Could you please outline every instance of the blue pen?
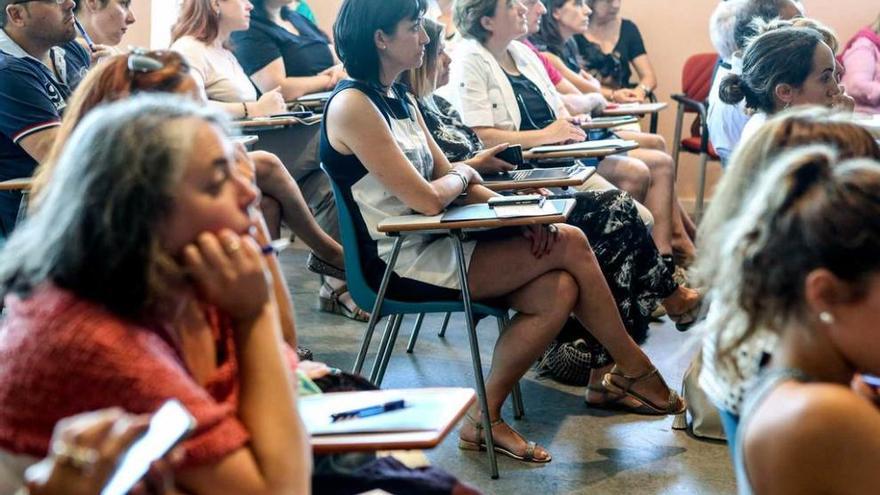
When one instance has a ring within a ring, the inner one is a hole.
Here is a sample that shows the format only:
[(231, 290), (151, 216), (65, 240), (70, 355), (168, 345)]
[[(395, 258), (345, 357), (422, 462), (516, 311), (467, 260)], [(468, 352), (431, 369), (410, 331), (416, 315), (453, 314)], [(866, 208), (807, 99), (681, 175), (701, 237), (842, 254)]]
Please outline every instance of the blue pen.
[(78, 19), (74, 18), (75, 27), (79, 32), (86, 42), (90, 50), (93, 52), (95, 51), (95, 46), (92, 40), (85, 30), (84, 28)]
[(277, 254), (289, 247), (291, 243), (289, 239), (285, 238), (280, 238), (282, 239), (277, 239), (264, 246), (261, 247), (261, 252), (266, 255), (271, 254)]
[(370, 406), (358, 409), (331, 414), (332, 422), (336, 422), (342, 420), (367, 417), (405, 408), (406, 406), (405, 401), (401, 399), (374, 406)]

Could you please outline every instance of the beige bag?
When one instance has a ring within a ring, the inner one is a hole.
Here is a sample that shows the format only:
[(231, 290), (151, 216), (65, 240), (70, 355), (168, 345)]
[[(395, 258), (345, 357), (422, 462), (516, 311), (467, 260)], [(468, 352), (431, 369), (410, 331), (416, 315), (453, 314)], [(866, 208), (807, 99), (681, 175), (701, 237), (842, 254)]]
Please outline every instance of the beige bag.
[[(687, 411), (676, 416), (672, 425), (673, 429), (685, 430), (689, 429), (696, 438), (726, 441), (726, 436), (722, 424), (719, 412), (699, 385), (698, 381), (702, 365), (702, 352), (697, 352), (684, 375), (682, 386), (682, 395), (687, 402)], [(688, 423), (688, 414), (691, 418)]]

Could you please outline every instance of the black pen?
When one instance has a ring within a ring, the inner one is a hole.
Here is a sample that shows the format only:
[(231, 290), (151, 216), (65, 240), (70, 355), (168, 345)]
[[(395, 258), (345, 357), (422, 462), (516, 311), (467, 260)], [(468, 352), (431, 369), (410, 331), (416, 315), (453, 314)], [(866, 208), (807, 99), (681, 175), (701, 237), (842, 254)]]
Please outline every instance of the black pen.
[(367, 417), (405, 408), (406, 406), (405, 401), (401, 399), (384, 403), (379, 405), (369, 406), (363, 408), (331, 414), (332, 422), (336, 422), (342, 420)]

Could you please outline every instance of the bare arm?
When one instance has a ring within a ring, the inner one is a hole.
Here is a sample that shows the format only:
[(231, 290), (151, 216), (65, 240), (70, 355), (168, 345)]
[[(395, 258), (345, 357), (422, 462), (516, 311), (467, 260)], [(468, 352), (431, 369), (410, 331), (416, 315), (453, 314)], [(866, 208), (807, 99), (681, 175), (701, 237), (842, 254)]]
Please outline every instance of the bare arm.
[[(370, 173), (410, 208), (422, 214), (431, 215), (439, 214), (444, 208), (458, 197), (462, 191), (462, 181), (458, 176), (447, 174), (448, 162), (440, 162), (438, 173), (445, 173), (429, 182), (420, 176), (396, 142), (387, 123), (366, 95), (356, 90), (348, 89), (337, 94), (325, 112), (327, 130), (331, 145), (341, 154), (355, 154)], [(477, 173), (471, 169), (462, 171), (466, 174)]]
[[(297, 412), (296, 389), (283, 353), (283, 345), (275, 300), (268, 283), (265, 262), (256, 241), (248, 236), (240, 237), (230, 231), (223, 231), (218, 236), (208, 233), (201, 234), (196, 244), (189, 245), (184, 251), (185, 263), (205, 300), (219, 307), (232, 317), (240, 386), (237, 415), (250, 434), (250, 443), (212, 465), (183, 470), (176, 478), (187, 491), (198, 494), (308, 494), (310, 486), (311, 457), (307, 433)], [(234, 250), (229, 247), (235, 244), (241, 246)]]
[(286, 101), (294, 100), (304, 95), (329, 90), (336, 85), (332, 75), (326, 71), (318, 75), (305, 77), (286, 77), (286, 70), (283, 60), (279, 57), (252, 75), (251, 78), (259, 89), (264, 92), (280, 86), (282, 95)]
[(647, 95), (642, 85), (652, 91), (657, 87), (657, 81), (654, 69), (647, 54), (643, 54), (633, 59), (632, 63), (640, 79), (640, 85), (635, 89), (642, 97), (643, 101)]
[(590, 80), (571, 70), (559, 57), (552, 53), (548, 52), (542, 52), (550, 61), (553, 66), (563, 75), (564, 81), (569, 83), (575, 89), (581, 93), (593, 93), (601, 91), (601, 86), (595, 78)]
[(59, 128), (56, 126), (29, 135), (18, 141), (19, 146), (31, 156), (36, 162), (41, 162), (47, 158), (55, 140)]

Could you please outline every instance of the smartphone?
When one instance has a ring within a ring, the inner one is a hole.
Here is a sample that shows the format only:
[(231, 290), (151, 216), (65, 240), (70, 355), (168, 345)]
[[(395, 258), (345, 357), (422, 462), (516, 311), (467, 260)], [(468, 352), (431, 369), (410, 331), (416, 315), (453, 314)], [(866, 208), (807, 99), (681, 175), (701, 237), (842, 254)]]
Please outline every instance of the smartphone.
[(101, 492), (102, 495), (123, 495), (129, 492), (132, 488), (147, 472), (151, 464), (162, 457), (183, 438), (195, 428), (195, 420), (178, 400), (173, 399), (166, 402), (153, 416), (146, 432), (132, 444), (122, 457), (116, 469), (110, 479)]
[(523, 160), (522, 149), (521, 145), (516, 144), (509, 146), (504, 150), (496, 154), (496, 157), (505, 161), (517, 167), (523, 165)]

